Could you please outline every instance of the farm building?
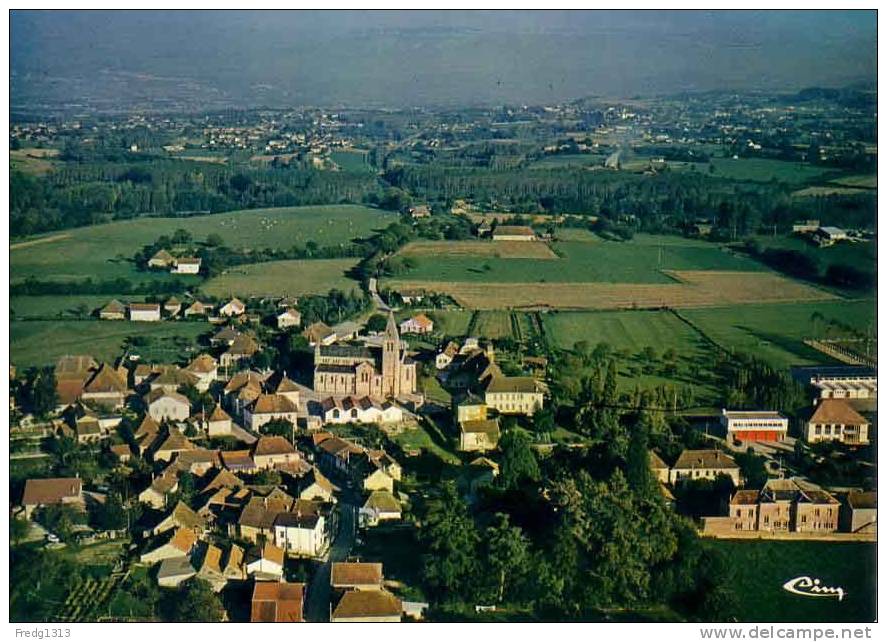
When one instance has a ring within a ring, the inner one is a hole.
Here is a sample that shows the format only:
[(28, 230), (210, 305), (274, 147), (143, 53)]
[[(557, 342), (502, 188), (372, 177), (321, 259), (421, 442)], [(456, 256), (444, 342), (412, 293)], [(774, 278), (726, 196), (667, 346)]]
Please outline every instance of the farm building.
[(415, 334), (426, 334), (432, 332), (434, 326), (433, 321), (424, 314), (421, 313), (400, 323), (400, 332), (406, 334), (410, 333)]
[(184, 315), (186, 318), (192, 316), (205, 316), (214, 310), (212, 304), (206, 304), (199, 301), (195, 301), (185, 310)]
[(126, 381), (125, 370), (120, 372), (108, 363), (102, 363), (83, 387), (80, 397), (83, 401), (113, 408), (119, 408), (123, 406), (128, 392)]
[(246, 307), (243, 302), (236, 298), (232, 298), (231, 300), (219, 309), (219, 316), (229, 317), (240, 316), (246, 312)]
[(527, 226), (499, 225), (492, 232), (492, 237), (493, 241), (536, 241), (537, 237), (535, 232), (531, 227)]
[(167, 268), (173, 266), (175, 263), (175, 259), (166, 249), (161, 249), (152, 256), (148, 261), (148, 267), (153, 268)]
[(744, 441), (756, 441), (767, 442), (780, 441), (784, 439), (788, 430), (788, 419), (784, 417), (775, 411), (734, 411), (722, 409), (721, 420), (726, 429), (727, 437)]
[(163, 305), (164, 311), (169, 317), (173, 317), (177, 316), (180, 312), (182, 307), (182, 303), (177, 298), (173, 296), (168, 299)]
[(115, 298), (99, 310), (99, 318), (105, 320), (124, 320), (126, 316), (126, 306)]
[(155, 322), (161, 320), (161, 306), (157, 303), (130, 303), (129, 308), (130, 320), (135, 321), (142, 321)]
[(817, 231), (813, 233), (813, 237), (820, 247), (827, 247), (833, 245), (839, 241), (848, 239), (847, 232), (837, 227), (828, 226), (824, 227), (820, 227)]

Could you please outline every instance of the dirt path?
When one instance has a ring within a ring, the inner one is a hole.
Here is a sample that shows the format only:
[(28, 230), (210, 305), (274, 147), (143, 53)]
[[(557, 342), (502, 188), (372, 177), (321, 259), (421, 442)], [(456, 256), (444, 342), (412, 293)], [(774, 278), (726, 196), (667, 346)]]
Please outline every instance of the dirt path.
[(28, 247), (40, 244), (42, 244), (70, 238), (71, 234), (69, 233), (64, 233), (47, 237), (10, 244), (10, 250), (22, 249)]

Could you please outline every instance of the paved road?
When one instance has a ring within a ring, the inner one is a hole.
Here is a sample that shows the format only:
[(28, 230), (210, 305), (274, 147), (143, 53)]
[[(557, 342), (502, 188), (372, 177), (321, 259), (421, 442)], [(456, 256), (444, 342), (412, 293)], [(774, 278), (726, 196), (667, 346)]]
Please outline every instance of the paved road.
[(383, 312), (389, 311), (389, 307), (384, 302), (378, 293), (377, 286), (377, 279), (373, 277), (369, 279), (368, 287), (373, 303), (377, 309)]
[(345, 560), (353, 547), (356, 535), (355, 505), (349, 503), (341, 502), (339, 506), (339, 528), (326, 560), (317, 570), (309, 583), (306, 599), (305, 617), (308, 622), (328, 622), (330, 613), (330, 581), (331, 563)]

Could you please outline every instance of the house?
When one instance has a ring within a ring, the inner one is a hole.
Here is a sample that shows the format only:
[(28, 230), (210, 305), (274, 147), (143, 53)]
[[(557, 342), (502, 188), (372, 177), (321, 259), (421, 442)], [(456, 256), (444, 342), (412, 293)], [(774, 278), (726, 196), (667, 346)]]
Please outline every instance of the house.
[(398, 294), (405, 305), (411, 305), (414, 303), (420, 303), (428, 294), (423, 290), (406, 289), (398, 291)]
[(500, 472), (500, 468), (497, 463), (485, 457), (481, 456), (476, 458), (469, 463), (465, 475), (468, 486), (469, 492), (475, 492), (480, 488), (484, 486), (491, 486)]
[(272, 468), (279, 464), (285, 464), (298, 461), (300, 457), (299, 453), (287, 439), (281, 436), (274, 435), (272, 436), (262, 436), (254, 443), (252, 451), (252, 458), (258, 468)]
[(177, 274), (198, 274), (201, 266), (201, 259), (197, 257), (180, 257), (175, 260), (174, 266), (170, 272)]
[(728, 439), (744, 441), (772, 442), (781, 441), (785, 438), (788, 430), (788, 419), (782, 416), (777, 411), (735, 411), (722, 409), (721, 419), (726, 431)]
[(336, 334), (336, 341), (349, 341), (356, 340), (363, 328), (362, 325), (352, 321), (344, 321), (332, 327), (333, 332)]
[(243, 315), (246, 311), (246, 307), (243, 302), (236, 298), (232, 298), (229, 302), (222, 306), (219, 310), (219, 315), (225, 317), (235, 317)]
[(126, 464), (132, 459), (132, 451), (129, 444), (112, 444), (109, 448), (109, 450), (121, 464)]
[(402, 468), (397, 461), (383, 450), (379, 449), (371, 449), (366, 451), (366, 455), (370, 462), (377, 468), (381, 470), (391, 477), (394, 481), (400, 481), (402, 477)]
[(194, 577), (197, 573), (191, 563), (189, 557), (182, 555), (163, 559), (157, 573), (157, 580), (159, 586), (167, 588), (175, 588), (179, 586), (184, 582)]
[(197, 513), (182, 501), (179, 501), (170, 513), (151, 529), (150, 535), (157, 536), (174, 529), (186, 528), (199, 535), (205, 532), (207, 527), (206, 521)]
[(229, 349), (220, 356), (220, 364), (224, 367), (232, 367), (250, 359), (259, 351), (259, 345), (249, 334), (241, 333), (231, 342)]
[(208, 304), (198, 301), (194, 301), (189, 307), (185, 309), (184, 315), (185, 317), (198, 316), (205, 316), (212, 312), (213, 308), (212, 304)]
[(85, 402), (111, 408), (118, 408), (123, 407), (128, 391), (125, 375), (107, 363), (102, 363), (85, 384), (79, 396)]
[(426, 218), (431, 216), (431, 210), (427, 204), (420, 204), (418, 205), (412, 206), (407, 209), (407, 213), (414, 219)]
[(168, 426), (165, 435), (159, 434), (151, 445), (152, 457), (154, 461), (171, 461), (176, 454), (186, 451), (193, 450), (195, 447), (181, 432), (178, 428), (172, 426)]
[(229, 580), (245, 580), (247, 576), (244, 561), (245, 555), (243, 549), (239, 546), (235, 544), (231, 544), (223, 570), (224, 577)]
[(200, 566), (197, 572), (197, 577), (209, 583), (214, 592), (219, 592), (224, 588), (228, 580), (224, 574), (221, 564), (222, 554), (222, 549), (212, 544), (206, 546)]
[(223, 465), (228, 471), (250, 474), (257, 472), (258, 468), (252, 458), (249, 450), (239, 450), (237, 451), (224, 451), (220, 452), (220, 457)]
[(389, 398), (416, 393), (417, 383), (416, 363), (407, 354), (399, 335), (393, 315), (390, 311), (381, 347), (359, 347), (347, 345), (329, 345), (315, 344), (314, 367), (314, 390), (320, 393), (334, 395), (351, 395), (359, 397)]
[(335, 590), (364, 590), (377, 591), (383, 589), (383, 565), (379, 563), (355, 562), (333, 562), (331, 566), (330, 581), (331, 588)]
[(825, 398), (820, 400), (812, 415), (803, 425), (805, 440), (809, 443), (816, 443), (826, 441), (836, 441), (850, 445), (869, 445), (869, 421), (852, 408), (848, 402), (843, 399), (831, 398)]
[(196, 533), (186, 528), (180, 528), (173, 531), (168, 531), (157, 541), (149, 544), (148, 548), (140, 557), (140, 562), (151, 565), (166, 559), (190, 555), (198, 541), (198, 537)]
[(144, 455), (156, 441), (160, 432), (160, 426), (153, 418), (146, 414), (134, 434), (134, 438), (137, 444), (138, 452), (140, 456)]
[(54, 368), (56, 383), (57, 404), (56, 409), (60, 411), (75, 402), (81, 395), (88, 379), (93, 375), (98, 365), (90, 355), (67, 355), (59, 358)]
[(211, 337), (210, 342), (213, 347), (225, 346), (230, 347), (240, 334), (240, 332), (230, 326), (227, 326)]
[(135, 321), (157, 322), (161, 320), (161, 307), (159, 303), (130, 303), (129, 308), (130, 320)]
[(303, 330), (302, 335), (308, 342), (309, 346), (323, 345), (327, 346), (333, 344), (337, 339), (336, 333), (329, 326), (319, 321), (313, 323)]
[(371, 526), (375, 525), (382, 521), (395, 520), (400, 520), (402, 515), (402, 511), (399, 500), (390, 492), (386, 490), (376, 490), (371, 493), (360, 510), (360, 517), (361, 523)]
[(387, 591), (380, 590), (378, 591), (346, 591), (342, 594), (331, 615), (330, 622), (401, 622), (402, 604), (401, 600)]
[[(279, 513), (274, 521), (274, 542), (276, 546), (284, 550), (290, 555), (295, 556), (317, 558), (323, 556), (329, 548), (329, 539), (327, 531), (326, 518), (317, 507), (306, 509), (296, 510), (289, 512)], [(314, 506), (312, 502), (299, 501), (296, 505), (307, 506)]]
[(174, 265), (175, 259), (166, 249), (160, 249), (147, 262), (149, 268), (166, 268)]
[(318, 417), (320, 422), (324, 424), (345, 424), (349, 423), (364, 424), (368, 423), (385, 424), (401, 423), (403, 419), (403, 413), (402, 409), (388, 401), (380, 401), (367, 396), (359, 398), (352, 396), (341, 398), (329, 397), (318, 403), (309, 404), (309, 414)]
[(795, 222), (792, 227), (792, 232), (802, 234), (815, 232), (820, 226), (820, 220), (805, 220)]
[(197, 375), (175, 366), (173, 367), (163, 367), (158, 374), (149, 381), (149, 387), (150, 391), (154, 391), (161, 390), (168, 393), (176, 393), (180, 387), (192, 386), (196, 386), (199, 380)]
[(837, 531), (840, 506), (838, 500), (825, 491), (806, 484), (802, 487), (795, 479), (769, 479), (762, 490), (737, 490), (731, 498), (729, 505), (729, 523), (734, 531), (789, 532), (828, 533)]
[(187, 472), (197, 477), (202, 477), (212, 469), (221, 467), (220, 451), (206, 448), (196, 448), (177, 453), (174, 460), (175, 468), (181, 472)]
[(250, 550), (247, 557), (246, 570), (247, 575), (254, 576), (256, 580), (280, 580), (283, 576), (283, 567), (285, 554), (283, 549), (276, 546), (270, 541), (264, 544), (261, 548), (256, 547)]
[(246, 427), (253, 431), (258, 431), (267, 423), (273, 420), (284, 420), (295, 426), (298, 419), (298, 405), (289, 398), (282, 395), (272, 394), (262, 394), (251, 403), (246, 406), (243, 411), (243, 416)]
[(448, 367), (458, 353), (459, 347), (455, 342), (449, 341), (445, 347), (435, 356), (435, 366), (438, 370), (442, 370)]
[(300, 389), (298, 385), (286, 376), (284, 375), (280, 380), (274, 390), (275, 394), (285, 397), (298, 406), (300, 399)]
[(485, 402), (488, 407), (494, 408), (502, 414), (519, 414), (531, 416), (538, 410), (542, 409), (545, 389), (541, 383), (532, 377), (522, 377), (492, 376), (485, 390)]
[(649, 453), (649, 458), (650, 468), (657, 481), (661, 484), (669, 483), (669, 468), (656, 452), (651, 450)]
[(206, 392), (218, 376), (218, 363), (215, 358), (208, 354), (202, 353), (196, 357), (186, 366), (184, 370), (197, 378), (196, 382), (193, 384), (198, 391), (202, 392)]
[(126, 306), (121, 302), (116, 299), (114, 299), (99, 310), (99, 318), (105, 320), (124, 320), (126, 316)]
[(277, 309), (283, 309), (296, 308), (298, 304), (298, 298), (294, 296), (284, 296), (276, 302)]
[(535, 232), (530, 226), (502, 225), (497, 225), (492, 232), (492, 237), (493, 241), (536, 241), (537, 237)]
[(250, 621), (254, 623), (276, 623), (303, 622), (303, 607), (305, 588), (305, 584), (297, 583), (256, 581), (254, 587), (252, 596)]
[(300, 311), (290, 308), (277, 315), (276, 320), (278, 329), (283, 329), (291, 327), (297, 327), (301, 325), (301, 316)]
[(457, 423), (468, 421), (476, 421), (488, 419), (487, 406), (484, 400), (470, 392), (453, 398), (455, 419)]
[(364, 449), (350, 441), (336, 437), (328, 437), (316, 443), (318, 447), (319, 462), (326, 470), (334, 470), (341, 474), (350, 476), (354, 467), (363, 453)]
[(483, 452), (495, 449), (500, 438), (500, 430), (497, 418), (478, 420), (465, 421), (459, 423), (459, 450), (466, 452)]
[(162, 422), (168, 420), (179, 421), (183, 421), (190, 416), (190, 403), (187, 397), (176, 392), (168, 392), (162, 389), (158, 389), (150, 392), (144, 398), (148, 414), (157, 422)]
[(420, 313), (400, 323), (400, 332), (404, 334), (427, 334), (432, 332), (434, 326), (433, 321), (424, 314)]
[(841, 524), (843, 532), (858, 533), (868, 533), (877, 534), (877, 492), (873, 491), (865, 492), (855, 492), (849, 492), (841, 511)]
[(682, 452), (669, 473), (669, 481), (673, 485), (692, 480), (704, 479), (713, 481), (722, 475), (729, 476), (737, 488), (741, 482), (739, 466), (731, 456), (719, 450), (714, 449), (694, 450), (687, 449)]
[(205, 421), (207, 434), (211, 437), (226, 435), (230, 435), (232, 432), (233, 424), (230, 415), (222, 408), (220, 404), (217, 404), (209, 416)]
[(72, 505), (80, 509), (85, 508), (84, 500), (82, 492), (82, 481), (78, 478), (48, 478), (46, 479), (30, 479), (26, 480), (22, 498), (22, 505), (24, 509), (25, 517), (29, 519), (37, 508), (52, 505)]
[(171, 468), (167, 468), (162, 475), (155, 478), (150, 485), (138, 495), (138, 501), (151, 507), (158, 510), (166, 508), (168, 497), (178, 490), (178, 478), (175, 470)]
[(335, 502), (334, 492), (336, 488), (316, 467), (312, 467), (312, 469), (300, 477), (297, 482), (298, 498), (307, 501)]
[(182, 303), (175, 296), (171, 297), (164, 303), (163, 308), (164, 312), (170, 317), (176, 317), (180, 312), (182, 307)]
[(376, 469), (363, 479), (362, 486), (365, 491), (387, 490), (390, 494), (394, 489), (394, 479), (383, 470), (381, 469)]

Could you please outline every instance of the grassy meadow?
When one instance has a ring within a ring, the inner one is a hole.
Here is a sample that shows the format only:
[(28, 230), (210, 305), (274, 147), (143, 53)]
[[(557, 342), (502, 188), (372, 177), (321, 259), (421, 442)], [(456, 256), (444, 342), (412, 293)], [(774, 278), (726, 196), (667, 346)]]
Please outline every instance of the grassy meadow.
[(544, 328), (551, 344), (560, 348), (569, 349), (578, 341), (587, 341), (593, 348), (597, 343), (604, 342), (618, 350), (623, 349), (635, 354), (647, 346), (652, 346), (660, 351), (670, 348), (680, 351), (685, 351), (699, 343), (700, 337), (694, 330), (671, 313), (663, 311), (621, 311), (617, 312), (556, 312), (543, 315)]
[(143, 218), (74, 229), (12, 244), (10, 248), (10, 276), (13, 283), (31, 276), (44, 280), (69, 280), (85, 278), (106, 279), (125, 277), (135, 281), (157, 278), (184, 278), (161, 273), (138, 272), (130, 259), (141, 247), (154, 241), (161, 235), (170, 235), (178, 228), (188, 230), (196, 241), (202, 241), (211, 233), (219, 234), (229, 246), (239, 248), (266, 248), (283, 249), (312, 240), (321, 246), (337, 245), (359, 237), (365, 237), (396, 219), (394, 215), (378, 210), (356, 205), (335, 205), (248, 210), (185, 218)]
[(207, 294), (219, 297), (238, 296), (242, 297), (259, 296), (296, 296), (310, 294), (324, 294), (333, 288), (348, 291), (359, 288), (359, 284), (346, 275), (357, 264), (357, 259), (347, 258), (343, 259), (293, 260), (265, 262), (232, 267), (219, 276), (209, 280), (200, 288)]
[(197, 337), (211, 329), (205, 322), (169, 322), (147, 323), (141, 322), (88, 320), (84, 321), (16, 321), (10, 325), (10, 361), (20, 368), (52, 364), (61, 356), (68, 354), (89, 354), (99, 360), (112, 360), (120, 355), (127, 338), (138, 336), (148, 340), (148, 344), (131, 349), (146, 362), (171, 362), (188, 356), (187, 347), (195, 345)]

